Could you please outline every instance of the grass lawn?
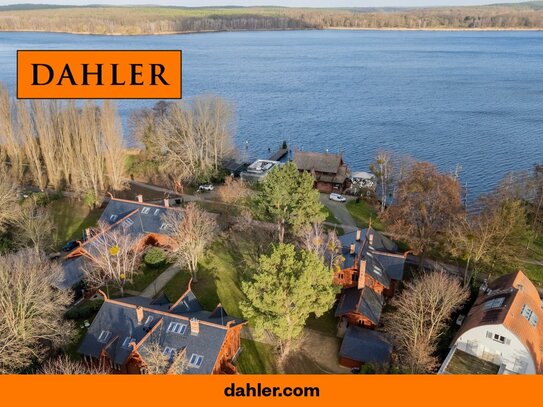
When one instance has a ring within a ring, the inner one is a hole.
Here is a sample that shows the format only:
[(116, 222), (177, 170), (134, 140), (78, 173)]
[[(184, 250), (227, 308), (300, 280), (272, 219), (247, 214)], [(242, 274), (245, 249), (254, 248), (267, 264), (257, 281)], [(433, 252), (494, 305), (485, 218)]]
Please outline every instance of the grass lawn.
[(141, 292), (148, 286), (163, 272), (172, 264), (166, 263), (158, 267), (151, 267), (144, 263), (143, 263), (141, 267), (141, 273), (134, 279), (132, 283), (128, 283), (125, 285), (125, 289), (130, 290), (137, 291)]
[(543, 266), (540, 266), (526, 263), (522, 267), (522, 269), (535, 285), (539, 287), (543, 287)]
[(320, 332), (329, 336), (335, 336), (337, 332), (337, 326), (338, 320), (334, 317), (335, 305), (333, 308), (318, 318), (313, 315), (307, 320), (306, 327)]
[(370, 217), (372, 222), (372, 227), (376, 230), (383, 230), (384, 226), (378, 218), (377, 212), (370, 204), (365, 201), (361, 200), (357, 203), (354, 199), (346, 203), (347, 210), (348, 210), (355, 221), (358, 227), (363, 228), (367, 227), (369, 223)]
[(81, 239), (83, 231), (90, 226), (95, 226), (102, 212), (101, 209), (91, 209), (81, 201), (68, 198), (54, 200), (48, 204), (48, 208), (55, 226), (52, 236), (56, 246), (59, 250), (67, 241)]
[[(244, 300), (244, 296), (240, 288), (240, 283), (244, 272), (250, 264), (254, 264), (256, 258), (254, 254), (254, 243), (250, 241), (248, 237), (242, 237), (239, 233), (240, 239), (228, 239), (218, 238), (207, 251), (206, 256), (199, 262), (198, 283), (192, 283), (192, 289), (205, 310), (212, 310), (220, 302), (228, 314), (234, 316), (243, 317), (238, 304)], [(243, 351), (240, 355), (237, 363), (241, 373), (276, 373), (275, 359), (272, 346), (249, 340), (242, 340)], [(165, 287), (164, 292), (171, 301), (177, 300), (186, 289), (190, 277), (188, 272), (182, 271), (175, 276)]]
[(243, 374), (257, 374), (266, 373), (270, 374), (277, 373), (276, 359), (273, 354), (273, 349), (271, 345), (246, 339), (241, 339), (241, 344), (242, 350), (236, 362), (239, 372)]

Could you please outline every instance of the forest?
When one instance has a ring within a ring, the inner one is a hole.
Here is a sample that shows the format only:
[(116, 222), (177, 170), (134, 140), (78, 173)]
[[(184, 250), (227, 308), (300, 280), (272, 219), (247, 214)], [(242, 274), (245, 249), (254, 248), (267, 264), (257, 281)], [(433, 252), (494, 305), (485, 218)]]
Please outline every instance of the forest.
[(543, 1), (522, 3), (463, 7), (408, 8), (361, 8), (351, 9), (343, 8), (331, 9), (309, 8), (257, 7), (190, 8), (180, 7), (131, 6), (127, 7), (90, 6), (72, 7), (22, 5), (0, 7), (0, 31), (38, 31), (120, 35), (179, 33), (246, 30), (335, 29), (423, 29), (432, 30), (465, 29), (543, 29)]

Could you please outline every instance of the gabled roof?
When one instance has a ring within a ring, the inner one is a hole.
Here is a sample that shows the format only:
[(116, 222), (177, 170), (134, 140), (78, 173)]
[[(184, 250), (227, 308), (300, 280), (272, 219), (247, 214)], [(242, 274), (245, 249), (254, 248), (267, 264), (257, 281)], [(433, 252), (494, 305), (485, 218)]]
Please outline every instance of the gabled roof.
[(349, 326), (346, 331), (339, 353), (341, 357), (365, 363), (371, 363), (384, 364), (389, 362), (392, 349), (392, 345), (388, 339), (383, 335), (376, 331), (356, 326)]
[(377, 293), (369, 287), (364, 287), (361, 291), (356, 287), (352, 287), (344, 290), (340, 298), (335, 314), (336, 318), (351, 312), (360, 313), (370, 320), (373, 324), (378, 325), (380, 318), (384, 302), (384, 299), (382, 295)]
[[(517, 272), (502, 276), (488, 284), (480, 293), (455, 337), (453, 344), (466, 332), (475, 327), (487, 325), (497, 325), (501, 324), (515, 335), (521, 341), (532, 356), (538, 373), (543, 373), (543, 304), (538, 292), (534, 285), (521, 270)], [(531, 321), (522, 314), (528, 307), (532, 316)]]
[(84, 242), (65, 257), (62, 262), (63, 276), (57, 287), (61, 288), (71, 288), (83, 278), (83, 272), (82, 267), (84, 262), (89, 260), (84, 258), (83, 254), (91, 256), (97, 252), (95, 246), (102, 236), (114, 230), (122, 229), (123, 232), (134, 236), (145, 236), (151, 233), (166, 235), (170, 234), (168, 226), (163, 222), (163, 218), (166, 213), (174, 211), (182, 217), (182, 210), (165, 206), (134, 201), (130, 201), (112, 198), (109, 202), (101, 216), (99, 222), (109, 226), (105, 230), (98, 234), (93, 236)]
[[(375, 230), (371, 227), (360, 230), (360, 241), (356, 240), (356, 231), (345, 234), (339, 237), (342, 247), (342, 255), (344, 258), (343, 269), (354, 267), (358, 268), (360, 260), (366, 260), (366, 272), (385, 287), (389, 288), (391, 279), (401, 281), (403, 277), (405, 258), (402, 254), (397, 253), (397, 246), (394, 242)], [(355, 244), (355, 254), (350, 254), (350, 248), (351, 244)], [(372, 244), (368, 243), (372, 235)]]
[[(189, 366), (186, 373), (203, 374), (208, 374), (212, 372), (230, 326), (245, 323), (235, 318), (226, 316), (222, 320), (220, 313), (216, 310), (212, 312), (205, 311), (196, 305), (197, 299), (189, 288), (184, 295), (191, 307), (188, 313), (175, 313), (170, 310), (170, 304), (164, 302), (164, 296), (160, 296), (155, 300), (142, 297), (129, 297), (116, 300), (106, 299), (91, 325), (80, 346), (79, 353), (98, 358), (104, 349), (108, 355), (115, 363), (124, 364), (132, 351), (132, 347), (123, 346), (126, 338), (134, 338), (136, 348), (141, 357), (145, 360), (146, 344), (157, 342), (162, 348), (169, 347), (178, 351), (184, 350), (188, 359), (194, 354), (199, 355), (203, 357), (202, 365), (198, 368)], [(174, 322), (185, 326), (181, 333), (171, 332), (170, 327)], [(194, 318), (198, 319), (199, 333), (192, 332), (190, 320)], [(106, 343), (98, 340), (103, 331), (111, 332)], [(136, 308), (141, 307), (143, 314), (142, 320), (138, 323)]]
[(320, 172), (333, 174), (337, 174), (343, 164), (342, 156), (336, 154), (312, 152), (295, 151), (294, 154), (293, 160), (299, 170)]

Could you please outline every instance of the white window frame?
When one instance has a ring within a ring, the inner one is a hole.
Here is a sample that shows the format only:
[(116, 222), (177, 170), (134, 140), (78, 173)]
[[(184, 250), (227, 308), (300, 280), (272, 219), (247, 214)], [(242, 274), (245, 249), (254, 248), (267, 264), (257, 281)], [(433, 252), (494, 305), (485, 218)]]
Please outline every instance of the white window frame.
[(136, 341), (136, 338), (135, 338), (128, 336), (124, 339), (122, 346), (124, 348), (130, 349), (131, 348), (130, 343)]
[(107, 342), (111, 336), (111, 332), (106, 330), (102, 330), (100, 334), (97, 339), (98, 342), (103, 343), (107, 343)]
[(113, 213), (110, 217), (110, 222), (114, 222), (118, 219), (118, 215), (114, 214)]
[(153, 214), (153, 216), (157, 216), (159, 215), (161, 210), (158, 208), (156, 209), (155, 210)]
[(141, 209), (141, 213), (144, 214), (149, 214), (149, 213), (151, 209), (150, 207), (145, 207)]
[(133, 225), (134, 223), (134, 221), (130, 218), (128, 218), (123, 221), (123, 225), (126, 225), (124, 226), (129, 227)]
[(189, 361), (189, 366), (196, 368), (200, 368), (203, 362), (204, 357), (201, 355), (193, 353)]
[(150, 326), (154, 319), (154, 317), (152, 316), (147, 316), (146, 320), (144, 324), (144, 326), (148, 327)]
[(188, 325), (178, 322), (170, 322), (167, 329), (167, 332), (170, 332), (182, 335), (186, 332), (187, 326)]

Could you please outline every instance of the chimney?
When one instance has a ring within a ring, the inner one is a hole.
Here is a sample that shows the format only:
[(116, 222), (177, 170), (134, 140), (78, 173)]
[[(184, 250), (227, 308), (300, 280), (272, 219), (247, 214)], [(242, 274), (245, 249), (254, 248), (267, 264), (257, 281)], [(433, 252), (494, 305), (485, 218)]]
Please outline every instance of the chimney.
[(190, 322), (191, 335), (197, 336), (199, 333), (199, 320), (196, 318), (192, 318), (191, 317)]
[(360, 241), (361, 239), (361, 231), (359, 228), (356, 232), (356, 241)]
[(169, 198), (165, 198), (164, 201), (164, 206), (166, 207), (170, 207), (170, 202)]
[(354, 243), (350, 245), (350, 254), (353, 255), (355, 254), (355, 250), (356, 246)]
[(361, 260), (359, 266), (358, 288), (359, 289), (363, 289), (365, 286), (366, 263), (366, 261), (365, 260)]
[(139, 194), (135, 196), (137, 197), (136, 198), (138, 202), (143, 203), (143, 195)]
[(373, 245), (373, 233), (369, 233), (369, 245)]
[(137, 306), (136, 309), (137, 323), (140, 324), (143, 322), (143, 308), (141, 306)]

